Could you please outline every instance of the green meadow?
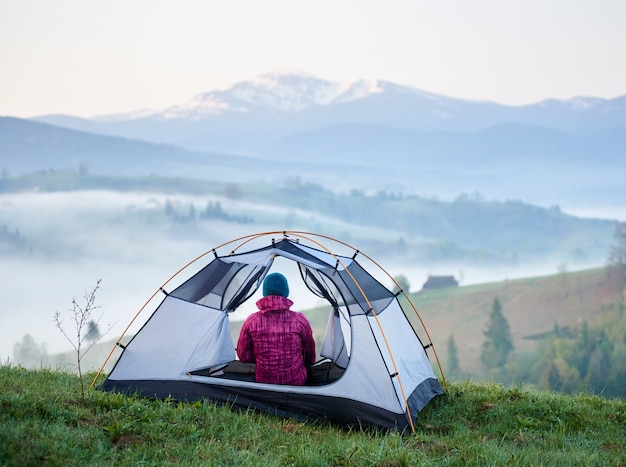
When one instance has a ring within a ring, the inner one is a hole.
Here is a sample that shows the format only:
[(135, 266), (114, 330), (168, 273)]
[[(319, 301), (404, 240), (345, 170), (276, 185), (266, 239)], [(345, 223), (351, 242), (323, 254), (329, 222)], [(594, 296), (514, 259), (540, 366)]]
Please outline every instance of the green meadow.
[(494, 383), (449, 382), (447, 394), (436, 399), (420, 413), (414, 432), (375, 431), (333, 426), (322, 421), (310, 424), (249, 411), (240, 411), (208, 402), (184, 403), (171, 400), (154, 400), (89, 390), (84, 400), (80, 396), (78, 377), (73, 374), (45, 369), (31, 370), (5, 365), (0, 368), (0, 466), (44, 465), (321, 465), (437, 466), (446, 465), (517, 465), (626, 466), (626, 401), (585, 394), (567, 395), (521, 387), (506, 388)]

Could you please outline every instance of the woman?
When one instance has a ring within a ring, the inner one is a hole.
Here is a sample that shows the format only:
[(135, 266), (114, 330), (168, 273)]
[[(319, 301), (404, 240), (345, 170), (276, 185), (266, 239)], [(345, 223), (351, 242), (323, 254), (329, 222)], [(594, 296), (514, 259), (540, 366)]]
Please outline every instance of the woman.
[(291, 311), (292, 301), (288, 299), (289, 291), (287, 279), (281, 273), (271, 273), (265, 279), (263, 285), (263, 297), (256, 302), (258, 312), (252, 314), (245, 320), (238, 340), (237, 351), (240, 360), (245, 363), (256, 363), (255, 374), (255, 382), (295, 385), (304, 385), (307, 379), (307, 364), (313, 364), (316, 358), (315, 343), (310, 323), (302, 313)]

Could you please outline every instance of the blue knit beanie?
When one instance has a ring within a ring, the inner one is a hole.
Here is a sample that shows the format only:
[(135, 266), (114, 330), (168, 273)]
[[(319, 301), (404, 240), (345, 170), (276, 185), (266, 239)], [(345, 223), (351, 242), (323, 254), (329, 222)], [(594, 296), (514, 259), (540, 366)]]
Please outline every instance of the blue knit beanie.
[(289, 293), (289, 288), (287, 280), (283, 274), (277, 273), (273, 273), (266, 276), (263, 285), (263, 296), (274, 295), (279, 296), (288, 297)]

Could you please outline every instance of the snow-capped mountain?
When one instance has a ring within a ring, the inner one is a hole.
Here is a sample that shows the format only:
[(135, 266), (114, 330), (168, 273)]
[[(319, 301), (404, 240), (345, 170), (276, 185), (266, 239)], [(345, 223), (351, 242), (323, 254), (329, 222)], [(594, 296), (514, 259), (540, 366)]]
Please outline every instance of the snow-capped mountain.
[(568, 100), (549, 99), (532, 105), (514, 107), (501, 105), (493, 102), (458, 99), (427, 92), (413, 86), (406, 86), (384, 81), (359, 79), (349, 82), (336, 82), (328, 81), (298, 70), (279, 70), (258, 76), (249, 80), (237, 83), (225, 89), (206, 92), (195, 96), (187, 102), (169, 107), (161, 111), (149, 112), (142, 110), (124, 115), (112, 116), (108, 119), (134, 119), (151, 117), (175, 120), (200, 120), (204, 118), (231, 113), (247, 113), (256, 111), (297, 114), (314, 109), (368, 100), (375, 97), (386, 98), (394, 97), (404, 99), (415, 105), (414, 110), (429, 109), (431, 118), (442, 119), (452, 117), (457, 113), (465, 113), (466, 106), (522, 114), (526, 111), (538, 113), (560, 109), (578, 113), (593, 112), (605, 114), (623, 111), (622, 106), (606, 99), (578, 96)]
[(290, 70), (267, 73), (250, 80), (237, 83), (225, 90), (216, 90), (200, 94), (185, 103), (170, 107), (160, 112), (154, 112), (150, 117), (171, 120), (199, 121), (204, 118), (233, 113), (250, 113), (254, 112), (295, 114), (355, 102), (364, 101), (378, 95), (392, 96), (397, 95), (410, 100), (423, 100), (425, 104), (433, 107), (433, 114), (443, 118), (449, 115), (450, 109), (455, 107), (455, 103), (463, 101), (427, 92), (411, 86), (403, 86), (384, 81), (360, 79), (348, 82), (333, 82), (321, 79), (304, 72)]
[(140, 112), (88, 120), (61, 116), (42, 117), (37, 120), (79, 130), (178, 145), (194, 150), (230, 152), (249, 155), (267, 151), (285, 138), (293, 140), (299, 134), (339, 125), (362, 125), (417, 132), (476, 132), (505, 124), (529, 125), (570, 133), (585, 133), (610, 130), (626, 126), (626, 96), (610, 100), (591, 97), (578, 97), (567, 100), (552, 99), (525, 106), (507, 106), (493, 102), (458, 99), (430, 93), (414, 87), (379, 80), (357, 80), (345, 83), (331, 82), (300, 71), (289, 70), (269, 73), (233, 85), (225, 89), (214, 90), (199, 94), (188, 101), (156, 112)]
[(237, 83), (227, 89), (212, 91), (200, 94), (185, 103), (168, 108), (156, 115), (168, 119), (198, 120), (210, 115), (217, 115), (229, 112), (240, 113), (251, 112), (258, 109), (268, 112), (278, 112), (295, 113), (319, 107), (324, 107), (366, 98), (374, 94), (385, 92), (381, 82), (374, 80), (357, 80), (352, 82), (340, 83), (320, 79), (308, 74), (296, 72), (280, 73), (273, 72), (262, 75), (248, 81)]

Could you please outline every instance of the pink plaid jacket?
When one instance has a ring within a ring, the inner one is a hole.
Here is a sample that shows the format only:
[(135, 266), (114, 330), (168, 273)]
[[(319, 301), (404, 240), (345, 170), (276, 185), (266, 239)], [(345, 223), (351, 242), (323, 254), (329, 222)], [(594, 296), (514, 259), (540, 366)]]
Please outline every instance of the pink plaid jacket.
[(240, 360), (247, 363), (256, 362), (255, 378), (257, 382), (277, 384), (302, 385), (306, 382), (307, 374), (305, 362), (311, 364), (315, 362), (316, 354), (314, 341), (310, 324), (302, 313), (291, 311), (292, 301), (284, 297), (271, 295), (262, 298), (255, 303), (260, 311), (251, 315), (245, 320), (238, 340), (237, 351)]

